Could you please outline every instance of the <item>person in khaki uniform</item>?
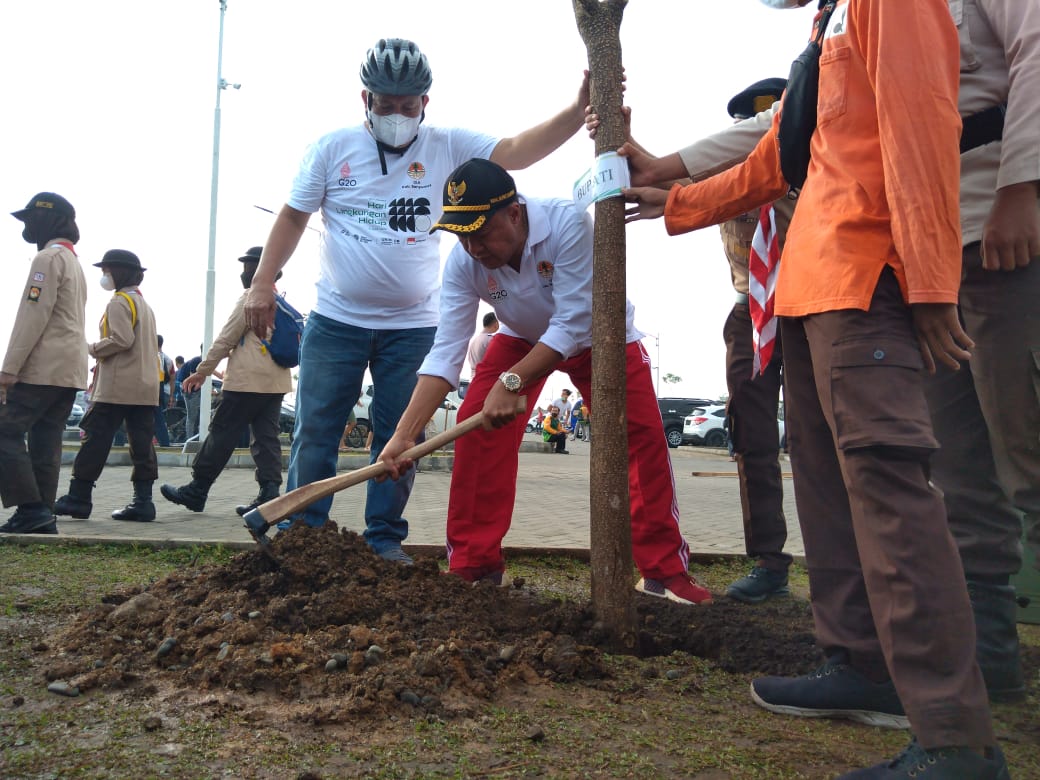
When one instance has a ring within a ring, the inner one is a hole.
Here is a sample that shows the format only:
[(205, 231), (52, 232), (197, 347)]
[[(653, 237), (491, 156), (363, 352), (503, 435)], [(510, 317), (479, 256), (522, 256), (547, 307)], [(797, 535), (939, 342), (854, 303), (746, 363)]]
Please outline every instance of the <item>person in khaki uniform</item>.
[(960, 41), (960, 86), (958, 105), (963, 121), (961, 140), (960, 215), (962, 234), (961, 281), (958, 300), (960, 316), (975, 345), (970, 363), (958, 372), (941, 367), (925, 384), (934, 430), (941, 447), (931, 458), (931, 477), (943, 492), (950, 525), (962, 559), (975, 619), (977, 657), (992, 701), (1022, 700), (1027, 696), (1016, 627), (1015, 591), (1010, 580), (1022, 567), (1022, 519), (1034, 535), (1040, 535), (1040, 196), (1040, 2), (1017, 0), (948, 0)]
[[(210, 488), (226, 465), (244, 430), (248, 426), (252, 432), (251, 453), (256, 465), (255, 477), (260, 487), (257, 497), (250, 503), (235, 508), (239, 515), (243, 515), (257, 506), (278, 496), (281, 482), (281, 448), (279, 438), (279, 417), (283, 395), (292, 389), (291, 370), (275, 363), (259, 338), (247, 326), (244, 311), (247, 292), (242, 294), (221, 332), (196, 370), (182, 382), (184, 391), (197, 390), (225, 357), (229, 360), (222, 391), (222, 399), (210, 426), (210, 431), (192, 463), (193, 477), (190, 483), (181, 487), (165, 484), (160, 488), (163, 497), (192, 511), (203, 511)], [(252, 247), (238, 260), (244, 264), (240, 280), (248, 292), (264, 247)]]
[(98, 361), (92, 393), (92, 405), (79, 424), (85, 435), (74, 463), (69, 492), (55, 503), (55, 514), (87, 519), (92, 511), (92, 490), (105, 465), (116, 431), (125, 420), (132, 465), (133, 499), (129, 505), (112, 513), (113, 519), (131, 521), (151, 521), (156, 517), (151, 487), (157, 478), (157, 463), (153, 444), (154, 410), (159, 398), (159, 363), (156, 352), (157, 336), (154, 315), (139, 289), (145, 269), (136, 255), (126, 250), (114, 249), (107, 252), (96, 266), (102, 269), (102, 289), (115, 291), (100, 322), (100, 340), (88, 345), (89, 354)]
[(85, 331), (86, 282), (73, 246), (80, 240), (73, 206), (59, 194), (44, 192), (33, 197), (24, 209), (12, 213), (24, 223), (23, 239), (38, 246), (17, 309), (14, 327), (0, 371), (0, 496), (4, 507), (17, 506), (15, 514), (0, 529), (4, 533), (58, 533), (53, 513), (60, 466), (62, 432), (78, 391), (87, 385), (87, 361)]

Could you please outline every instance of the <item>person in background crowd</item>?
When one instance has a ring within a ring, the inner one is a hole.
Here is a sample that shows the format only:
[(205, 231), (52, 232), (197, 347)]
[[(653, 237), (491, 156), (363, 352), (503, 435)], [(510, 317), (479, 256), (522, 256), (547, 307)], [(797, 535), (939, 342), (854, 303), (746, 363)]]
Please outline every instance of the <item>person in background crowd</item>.
[(80, 236), (72, 204), (57, 193), (40, 192), (24, 208), (11, 213), (24, 224), (22, 237), (38, 250), (31, 263), (16, 309), (15, 322), (0, 370), (0, 497), (4, 507), (17, 506), (15, 513), (0, 528), (0, 533), (57, 534), (53, 510), (59, 477), (62, 435), (77, 393), (87, 385), (87, 359), (85, 327), (86, 282), (74, 248)]
[(190, 391), (185, 388), (184, 381), (196, 371), (198, 366), (202, 361), (201, 354), (182, 363), (178, 369), (175, 378), (175, 383), (180, 392), (184, 402), (186, 412), (185, 421), (185, 440), (189, 441), (198, 436), (200, 431), (200, 416), (201, 390), (197, 388)]
[[(162, 485), (160, 491), (165, 499), (195, 512), (203, 511), (211, 487), (225, 467), (244, 433), (251, 432), (251, 454), (256, 465), (255, 477), (260, 490), (252, 502), (235, 507), (240, 516), (278, 496), (281, 483), (282, 456), (279, 435), (279, 417), (284, 394), (292, 390), (291, 370), (275, 363), (263, 343), (245, 324), (244, 307), (247, 293), (243, 292), (237, 301), (230, 316), (205, 357), (183, 383), (184, 391), (198, 390), (223, 359), (228, 358), (228, 366), (222, 389), (222, 400), (215, 413), (208, 433), (192, 463), (192, 480), (185, 486)], [(249, 248), (237, 261), (243, 263), (240, 279), (245, 290), (249, 289), (262, 253), (262, 246)]]
[(571, 393), (570, 389), (564, 388), (558, 398), (553, 401), (553, 405), (557, 410), (564, 429), (570, 429), (570, 420), (573, 407), (573, 403), (570, 399)]
[(484, 315), (482, 322), (482, 328), (475, 333), (469, 344), (467, 359), (471, 369), (471, 376), (475, 374), (477, 365), (483, 357), (492, 338), (499, 328), (497, 317), (494, 312), (489, 312)]
[(55, 514), (87, 519), (92, 512), (92, 491), (105, 466), (117, 429), (125, 422), (132, 465), (133, 499), (125, 508), (111, 512), (116, 520), (147, 522), (155, 519), (155, 509), (152, 500), (152, 486), (158, 475), (153, 439), (155, 418), (154, 411), (159, 399), (156, 350), (157, 336), (154, 315), (139, 289), (145, 272), (137, 255), (125, 250), (107, 250), (100, 263), (93, 264), (102, 270), (101, 287), (113, 293), (100, 324), (100, 340), (88, 345), (88, 353), (98, 361), (92, 393), (92, 405), (79, 424), (85, 434), (73, 465), (69, 492), (55, 503)]
[(560, 454), (570, 454), (566, 448), (567, 436), (567, 432), (560, 417), (559, 409), (554, 405), (549, 407), (549, 413), (544, 419), (542, 424), (543, 432), (543, 441), (547, 442), (554, 445), (553, 453)]
[(159, 386), (159, 403), (155, 411), (155, 426), (156, 438), (159, 446), (166, 447), (170, 446), (170, 438), (165, 417), (165, 410), (173, 406), (175, 375), (173, 360), (162, 351), (163, 343), (163, 335), (157, 335), (158, 355), (160, 369)]

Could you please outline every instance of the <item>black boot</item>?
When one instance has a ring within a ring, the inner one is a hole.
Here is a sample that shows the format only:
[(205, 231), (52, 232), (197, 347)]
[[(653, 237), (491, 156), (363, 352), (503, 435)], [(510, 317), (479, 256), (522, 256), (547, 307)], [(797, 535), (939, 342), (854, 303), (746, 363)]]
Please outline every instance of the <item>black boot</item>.
[(66, 515), (79, 519), (88, 519), (92, 510), (92, 490), (96, 483), (72, 477), (68, 493), (57, 500), (54, 506), (54, 515)]
[(968, 579), (968, 589), (976, 626), (976, 655), (985, 683), (990, 700), (996, 702), (1013, 702), (1023, 700), (1026, 696), (1016, 623), (1016, 601), (1014, 588), (1008, 584), (997, 584)]
[(167, 484), (163, 484), (160, 489), (162, 496), (173, 503), (181, 505), (194, 512), (204, 512), (205, 505), (212, 482), (194, 477), (189, 484), (182, 487), (177, 487)]
[(154, 520), (156, 515), (155, 507), (152, 501), (152, 480), (145, 481), (133, 481), (134, 495), (132, 501), (123, 509), (112, 512), (112, 518), (118, 520), (140, 522), (149, 522)]
[(239, 516), (243, 516), (257, 507), (279, 496), (280, 482), (260, 482), (260, 488), (259, 493), (249, 505), (237, 505), (235, 511)]

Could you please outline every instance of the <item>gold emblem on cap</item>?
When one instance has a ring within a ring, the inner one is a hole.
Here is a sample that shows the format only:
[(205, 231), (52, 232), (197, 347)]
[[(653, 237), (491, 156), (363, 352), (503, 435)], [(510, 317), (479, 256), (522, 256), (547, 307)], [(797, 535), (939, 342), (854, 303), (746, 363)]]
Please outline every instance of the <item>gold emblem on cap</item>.
[(449, 181), (447, 188), (448, 200), (451, 205), (459, 205), (466, 191), (467, 187), (465, 182), (456, 183), (456, 182)]

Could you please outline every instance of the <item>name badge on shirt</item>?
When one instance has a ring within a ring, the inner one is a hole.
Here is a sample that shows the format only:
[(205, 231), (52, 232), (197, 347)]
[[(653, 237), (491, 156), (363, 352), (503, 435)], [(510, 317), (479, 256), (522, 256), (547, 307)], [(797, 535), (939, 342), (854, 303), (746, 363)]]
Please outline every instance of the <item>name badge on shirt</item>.
[(847, 19), (848, 5), (844, 4), (835, 9), (828, 23), (827, 29), (824, 38), (827, 39), (840, 35), (845, 35), (848, 31), (846, 19)]

